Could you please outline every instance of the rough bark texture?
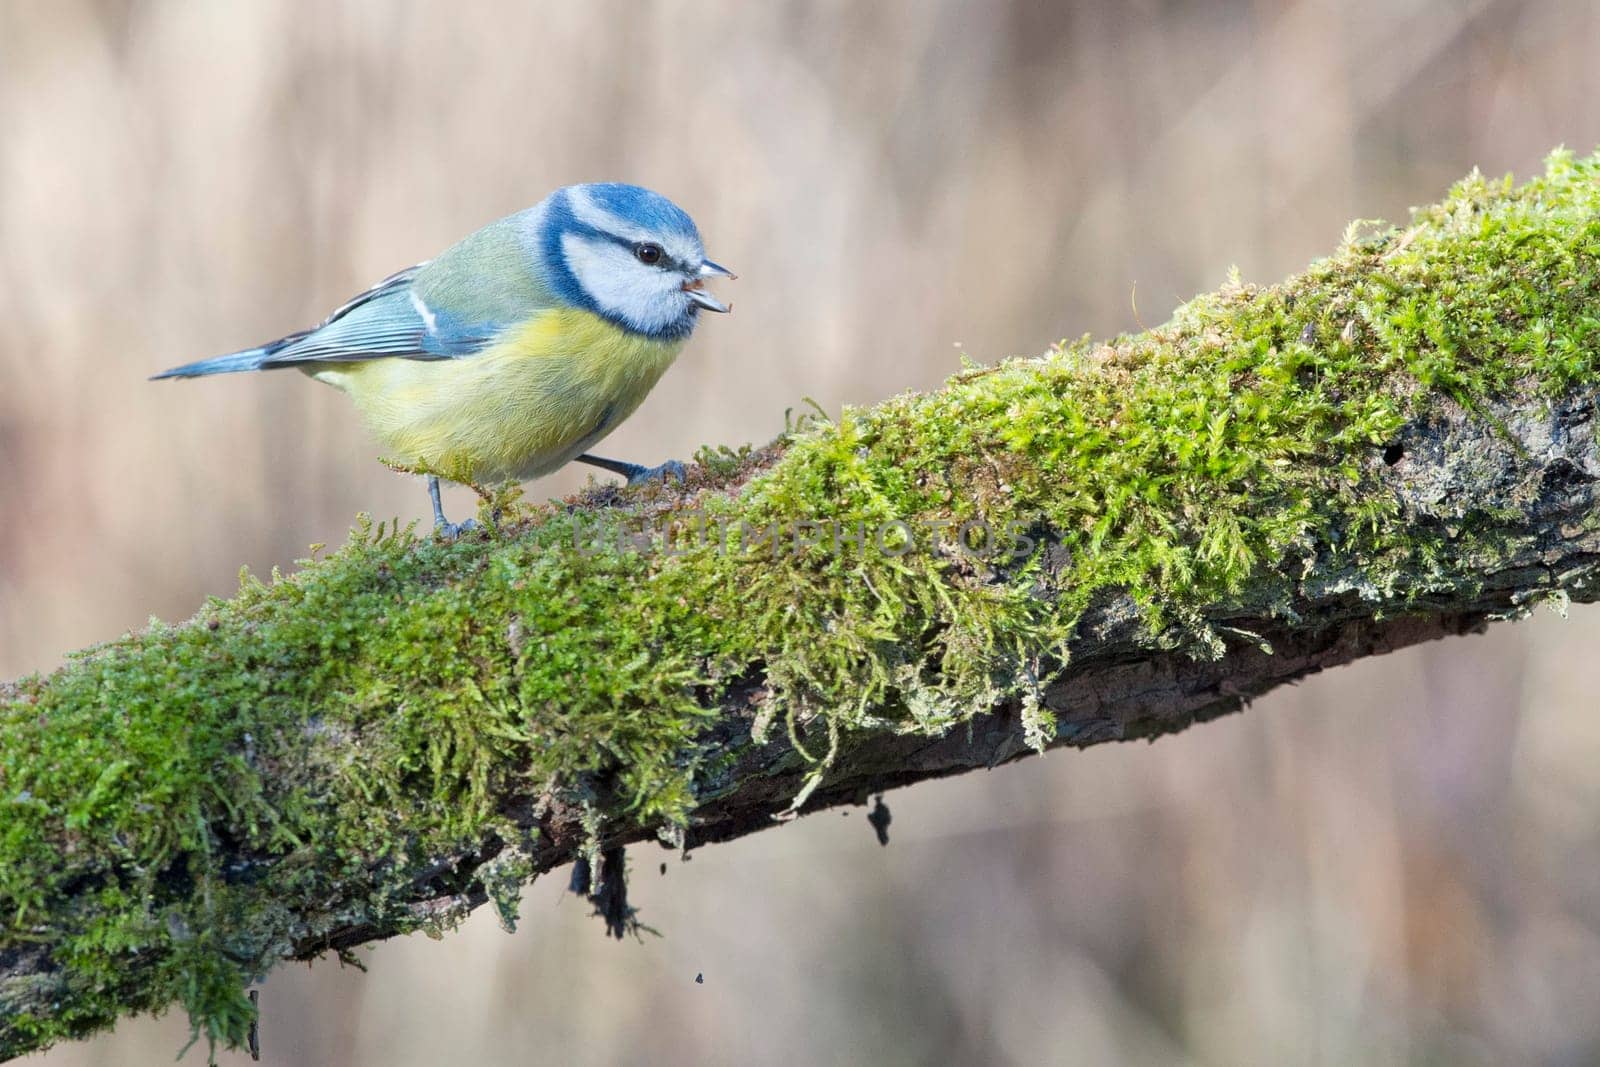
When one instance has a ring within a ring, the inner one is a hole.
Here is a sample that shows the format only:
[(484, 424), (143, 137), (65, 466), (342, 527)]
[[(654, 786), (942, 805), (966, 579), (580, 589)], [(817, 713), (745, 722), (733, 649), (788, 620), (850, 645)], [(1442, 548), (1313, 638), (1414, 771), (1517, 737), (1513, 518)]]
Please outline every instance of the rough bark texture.
[[(419, 928), (441, 928), (490, 899), (509, 921), (525, 880), (568, 863), (617, 934), (629, 927), (620, 847), (652, 839), (691, 848), (768, 828), (778, 819), (1058, 747), (1158, 736), (1240, 709), (1254, 697), (1327, 668), (1514, 617), (1539, 603), (1600, 597), (1600, 452), (1596, 440), (1597, 162), (1556, 157), (1546, 178), (1519, 191), (1474, 179), (1407, 229), (1352, 242), (1309, 274), (1265, 291), (1232, 286), (1147, 335), (956, 377), (944, 391), (852, 415), (734, 464), (707, 461), (682, 489), (641, 497), (606, 489), (527, 519), (507, 536), (444, 546), (363, 532), (336, 559), (79, 659), (56, 675), (0, 687), (0, 855), (0, 1059), (182, 1001), (203, 1037), (238, 1044), (253, 1017), (242, 986), (281, 959), (308, 958)], [(735, 502), (762, 520), (994, 515), (1023, 522), (1043, 549), (1023, 562), (937, 554), (846, 564), (806, 552), (755, 569), (717, 555), (589, 557), (555, 529), (570, 515), (652, 517)]]

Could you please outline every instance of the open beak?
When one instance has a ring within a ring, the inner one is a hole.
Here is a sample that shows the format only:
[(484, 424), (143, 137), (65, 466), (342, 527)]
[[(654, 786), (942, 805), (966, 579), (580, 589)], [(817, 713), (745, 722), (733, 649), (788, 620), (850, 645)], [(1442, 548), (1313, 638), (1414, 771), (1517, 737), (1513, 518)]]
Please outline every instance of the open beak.
[(733, 279), (737, 277), (733, 272), (709, 260), (704, 260), (700, 266), (697, 277), (685, 281), (682, 288), (692, 301), (700, 307), (712, 312), (725, 313), (731, 311), (731, 305), (722, 302), (704, 288), (704, 280), (708, 278), (724, 278)]

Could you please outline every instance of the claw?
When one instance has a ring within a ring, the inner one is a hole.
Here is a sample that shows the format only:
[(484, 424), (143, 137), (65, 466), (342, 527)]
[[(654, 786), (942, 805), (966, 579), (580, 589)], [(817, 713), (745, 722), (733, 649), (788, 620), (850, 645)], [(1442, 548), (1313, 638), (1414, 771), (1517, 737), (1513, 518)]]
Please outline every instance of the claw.
[(428, 488), (434, 515), (434, 534), (446, 540), (455, 540), (464, 534), (477, 529), (478, 525), (475, 520), (470, 518), (458, 523), (451, 523), (446, 520), (442, 510), (439, 479), (431, 474), (428, 478)]
[(628, 485), (633, 486), (642, 484), (655, 480), (665, 482), (670, 478), (676, 479), (680, 484), (686, 480), (686, 468), (680, 461), (669, 460), (653, 468), (639, 468), (628, 475)]
[(680, 461), (670, 460), (656, 467), (648, 468), (641, 465), (608, 459), (588, 454), (583, 454), (575, 457), (577, 461), (585, 463), (624, 477), (630, 487), (654, 480), (666, 481), (668, 477), (676, 478), (680, 483), (686, 480), (686, 468)]
[(469, 518), (459, 523), (436, 522), (433, 529), (434, 535), (448, 541), (457, 539), (463, 535), (478, 529), (478, 525), (474, 519)]

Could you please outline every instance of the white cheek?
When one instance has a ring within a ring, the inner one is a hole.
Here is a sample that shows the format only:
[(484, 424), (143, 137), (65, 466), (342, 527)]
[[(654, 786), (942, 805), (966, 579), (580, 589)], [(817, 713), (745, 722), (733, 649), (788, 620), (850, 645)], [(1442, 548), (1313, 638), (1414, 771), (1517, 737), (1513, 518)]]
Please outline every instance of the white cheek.
[(608, 241), (598, 241), (567, 234), (562, 237), (562, 253), (579, 284), (603, 311), (646, 333), (657, 332), (679, 321), (686, 310), (688, 299), (682, 292), (680, 280), (669, 273), (641, 263), (626, 249)]

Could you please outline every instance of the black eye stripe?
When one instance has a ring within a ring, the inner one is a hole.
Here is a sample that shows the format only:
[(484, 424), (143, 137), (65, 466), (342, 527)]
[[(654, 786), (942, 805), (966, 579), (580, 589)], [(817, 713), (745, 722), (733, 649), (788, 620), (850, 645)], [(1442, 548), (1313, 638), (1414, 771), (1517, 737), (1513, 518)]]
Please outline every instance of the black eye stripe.
[(652, 245), (661, 250), (660, 258), (648, 265), (682, 271), (687, 270), (686, 265), (666, 251), (663, 245), (655, 241), (637, 241), (614, 234), (597, 231), (598, 235), (627, 250), (629, 254), (637, 258), (637, 250), (644, 245)]

